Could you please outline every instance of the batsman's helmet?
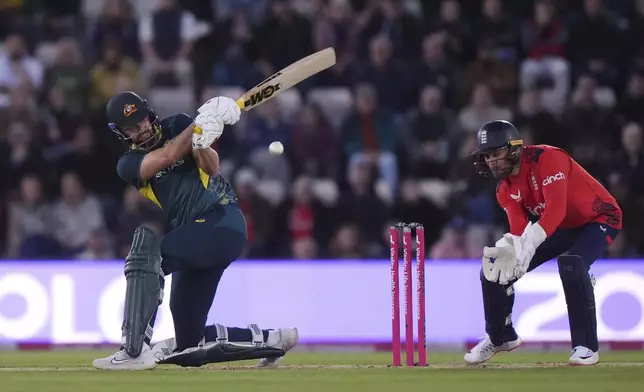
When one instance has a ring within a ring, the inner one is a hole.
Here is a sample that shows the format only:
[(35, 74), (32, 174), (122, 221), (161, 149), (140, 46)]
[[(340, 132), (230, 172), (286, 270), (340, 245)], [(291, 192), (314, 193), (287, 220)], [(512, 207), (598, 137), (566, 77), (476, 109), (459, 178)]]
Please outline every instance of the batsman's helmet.
[[(106, 113), (110, 129), (125, 143), (131, 148), (134, 149), (147, 151), (152, 149), (158, 145), (162, 138), (162, 132), (158, 117), (148, 104), (147, 101), (134, 92), (126, 91), (119, 93), (111, 98), (106, 107)], [(145, 132), (145, 130), (138, 130), (138, 124), (146, 118), (150, 121), (152, 129), (150, 136), (141, 141), (136, 138), (137, 134), (129, 135), (125, 133), (125, 129), (132, 128), (136, 129), (140, 132)]]
[(518, 131), (512, 123), (502, 120), (494, 120), (483, 125), (479, 130), (477, 134), (477, 148), (472, 154), (475, 158), (475, 166), (480, 174), (486, 176), (493, 173), (485, 159), (486, 155), (498, 150), (506, 148), (509, 150), (507, 156), (500, 159), (505, 159), (509, 163), (508, 168), (503, 172), (493, 174), (498, 177), (504, 177), (510, 174), (510, 173), (519, 162), (523, 143)]

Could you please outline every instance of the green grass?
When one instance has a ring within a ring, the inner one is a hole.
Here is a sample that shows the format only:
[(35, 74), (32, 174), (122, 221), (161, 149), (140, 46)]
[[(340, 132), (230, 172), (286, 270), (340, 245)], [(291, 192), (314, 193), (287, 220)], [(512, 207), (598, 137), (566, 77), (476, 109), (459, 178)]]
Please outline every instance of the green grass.
[(478, 392), (579, 391), (588, 392), (611, 391), (619, 392), (644, 391), (644, 352), (601, 353), (601, 364), (595, 367), (581, 368), (565, 366), (567, 353), (509, 353), (498, 355), (486, 366), (469, 367), (462, 364), (462, 353), (429, 353), (429, 368), (390, 368), (390, 354), (354, 353), (294, 353), (286, 356), (278, 370), (254, 370), (251, 362), (217, 365), (194, 369), (163, 366), (151, 371), (135, 372), (110, 372), (91, 369), (91, 360), (110, 353), (84, 351), (34, 352), (0, 352), (0, 392), (45, 392), (52, 391), (79, 392), (83, 391), (114, 392), (122, 388), (128, 392), (177, 391), (181, 392), (218, 391), (322, 391), (326, 392), (345, 391), (388, 391), (395, 392), (418, 391)]

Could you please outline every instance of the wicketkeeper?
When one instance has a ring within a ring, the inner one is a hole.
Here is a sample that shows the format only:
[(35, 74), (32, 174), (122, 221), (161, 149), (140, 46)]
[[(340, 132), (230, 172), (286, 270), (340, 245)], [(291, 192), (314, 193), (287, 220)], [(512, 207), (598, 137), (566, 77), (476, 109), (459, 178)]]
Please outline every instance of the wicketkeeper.
[(521, 340), (514, 329), (511, 317), (514, 300), (513, 283), (525, 274), (549, 260), (556, 258), (567, 304), (571, 334), (572, 352), (568, 362), (573, 365), (595, 365), (599, 359), (595, 302), (592, 276), (588, 273), (594, 261), (603, 255), (609, 245), (614, 241), (622, 226), (622, 212), (616, 201), (604, 187), (563, 150), (549, 145), (524, 146), (516, 128), (508, 121), (493, 121), (482, 126), (478, 132), (478, 147), (473, 153), (479, 173), (486, 176), (491, 175), (499, 181), (496, 192), (498, 203), (507, 213), (510, 231), (497, 241), (494, 247), (485, 247), (481, 275), (486, 330), (487, 336), (465, 355), (465, 362), (472, 364), (484, 363), (499, 351), (510, 351), (520, 346)]

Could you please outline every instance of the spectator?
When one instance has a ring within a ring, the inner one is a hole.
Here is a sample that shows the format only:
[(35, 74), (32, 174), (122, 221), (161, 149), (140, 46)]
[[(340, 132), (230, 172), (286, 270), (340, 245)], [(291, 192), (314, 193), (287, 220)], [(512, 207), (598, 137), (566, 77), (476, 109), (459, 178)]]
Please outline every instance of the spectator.
[(312, 53), (311, 23), (295, 11), (290, 0), (272, 0), (270, 4), (267, 16), (258, 28), (256, 45), (258, 56), (262, 61), (263, 72), (269, 75), (286, 66)]
[(373, 9), (368, 13), (368, 17), (365, 25), (363, 29), (360, 33), (360, 39), (361, 47), (366, 47), (366, 43), (371, 41), (372, 37), (379, 35), (384, 35), (392, 44), (392, 53), (397, 58), (410, 59), (414, 57), (420, 44), (421, 34), (421, 26), (418, 19), (405, 10), (402, 2), (394, 0), (385, 0), (378, 2), (374, 2)]
[[(446, 35), (436, 33), (426, 35), (422, 42), (420, 62), (413, 75), (415, 79), (413, 81), (415, 86), (437, 85), (443, 92), (445, 103), (452, 108), (456, 103), (456, 91), (457, 89), (455, 77), (457, 68), (456, 64), (449, 59), (445, 53), (445, 45)], [(421, 91), (415, 91), (415, 98)]]
[(641, 180), (644, 176), (644, 162), (643, 133), (642, 126), (635, 123), (629, 123), (622, 128), (621, 137), (621, 148), (614, 157), (612, 167), (612, 175), (618, 176), (623, 183), (628, 185), (628, 192), (637, 197), (644, 197), (644, 184)]
[(88, 193), (77, 174), (72, 172), (68, 172), (63, 175), (60, 182), (61, 188), (61, 199), (55, 203), (53, 208), (54, 222), (54, 227), (53, 231), (54, 235), (68, 256), (73, 256), (81, 252), (86, 247), (92, 232), (105, 226), (101, 206), (95, 195)]
[(192, 83), (192, 68), (189, 62), (189, 57), (199, 33), (197, 29), (197, 20), (191, 12), (183, 10), (176, 0), (158, 0), (157, 7), (151, 14), (142, 18), (139, 25), (139, 39), (143, 56), (143, 70), (147, 83), (151, 85), (165, 85), (188, 84)]
[(412, 166), (411, 170), (418, 176), (425, 178), (445, 178), (450, 150), (450, 137), (455, 125), (453, 116), (443, 105), (442, 92), (437, 86), (426, 86), (421, 93), (417, 110), (411, 116), (409, 120), (409, 128), (406, 136), (405, 145)]
[(139, 41), (139, 26), (133, 8), (128, 0), (109, 0), (103, 2), (101, 13), (92, 25), (90, 46), (92, 50), (92, 57), (97, 60), (100, 60), (106, 43), (113, 40), (118, 42), (123, 51), (124, 56), (131, 58), (137, 61), (141, 61), (141, 55)]
[(314, 50), (316, 51), (331, 47), (335, 49), (337, 58), (335, 66), (316, 77), (318, 85), (325, 86), (334, 86), (347, 84), (347, 70), (352, 61), (355, 57), (355, 52), (357, 44), (355, 34), (353, 34), (352, 18), (353, 14), (348, 0), (331, 0), (324, 6), (322, 15), (314, 20), (312, 31)]
[(139, 68), (135, 61), (129, 58), (124, 57), (118, 42), (114, 41), (105, 42), (102, 58), (90, 71), (90, 104), (92, 109), (102, 111), (109, 99), (119, 91), (130, 90), (141, 93), (144, 87), (142, 78), (139, 72)]
[(75, 257), (78, 260), (111, 260), (115, 258), (115, 253), (112, 248), (111, 239), (108, 232), (102, 227), (91, 232), (84, 250)]
[(535, 89), (529, 89), (522, 92), (520, 96), (517, 112), (514, 116), (515, 120), (515, 125), (521, 130), (528, 128), (532, 130), (536, 144), (547, 144), (562, 147), (567, 143), (559, 123), (554, 115), (545, 110), (542, 105), (543, 100), (541, 98), (542, 91)]
[(240, 169), (236, 174), (234, 180), (234, 185), (236, 194), (239, 200), (240, 207), (246, 218), (247, 231), (248, 235), (248, 248), (245, 256), (250, 257), (255, 257), (261, 255), (266, 255), (272, 250), (269, 241), (272, 237), (274, 232), (273, 227), (274, 223), (273, 208), (264, 198), (257, 193), (256, 188), (258, 180), (253, 171), (248, 169)]
[(442, 226), (446, 223), (447, 218), (445, 212), (428, 200), (421, 196), (418, 183), (412, 178), (408, 178), (402, 181), (400, 195), (396, 200), (390, 212), (390, 221), (401, 222), (417, 222), (423, 224), (425, 228), (425, 236), (426, 246), (431, 247), (439, 238)]
[(38, 103), (35, 95), (25, 87), (21, 87), (11, 91), (10, 96), (10, 104), (5, 108), (0, 109), (1, 117), (3, 124), (0, 128), (0, 140), (6, 140), (8, 128), (14, 123), (20, 123), (25, 125), (29, 131), (35, 144), (41, 144), (46, 134), (45, 132), (33, 132), (41, 126), (41, 113), (39, 113)]
[(518, 40), (518, 34), (517, 27), (504, 11), (502, 0), (483, 0), (481, 12), (482, 16), (475, 31), (475, 35), (480, 40), (490, 40), (497, 49), (496, 56), (500, 59), (505, 61), (514, 62), (517, 58)]
[(18, 186), (22, 178), (28, 174), (36, 174), (44, 178), (47, 178), (47, 165), (42, 155), (41, 151), (32, 141), (32, 131), (26, 124), (19, 122), (14, 122), (9, 124), (8, 131), (7, 143), (3, 145), (0, 144), (0, 169), (4, 174), (2, 184), (7, 189), (12, 189)]
[(508, 108), (497, 105), (493, 98), (491, 89), (489, 85), (484, 83), (479, 83), (473, 88), (469, 105), (463, 108), (458, 117), (460, 128), (466, 132), (477, 132), (481, 125), (493, 120), (512, 120), (512, 113)]
[(293, 249), (297, 241), (311, 238), (323, 248), (327, 246), (329, 240), (331, 227), (329, 217), (333, 215), (333, 211), (327, 208), (319, 201), (314, 197), (312, 187), (312, 180), (304, 175), (294, 180), (290, 195), (286, 198), (278, 208), (276, 212), (276, 222), (273, 242), (276, 243), (282, 242), (281, 248), (286, 249)]
[(641, 235), (644, 226), (641, 217), (644, 213), (644, 185), (641, 180), (644, 175), (644, 164), (643, 131), (640, 125), (633, 123), (629, 123), (622, 130), (622, 147), (613, 160), (608, 182), (611, 191), (615, 196), (623, 211), (623, 233), (624, 240), (615, 251), (617, 257), (628, 255), (629, 249), (636, 254), (642, 254), (644, 250), (644, 242)]
[(314, 259), (318, 257), (318, 246), (314, 239), (310, 237), (306, 237), (292, 241), (291, 257), (296, 260), (307, 260)]
[(529, 20), (523, 27), (522, 34), (523, 51), (527, 54), (527, 58), (521, 63), (520, 72), (520, 84), (522, 89), (537, 89), (542, 90), (542, 106), (553, 113), (560, 114), (565, 105), (569, 89), (570, 79), (570, 65), (564, 58), (564, 54), (567, 35), (565, 28), (556, 16), (554, 6), (550, 0), (540, 0), (535, 2), (533, 19)]
[(28, 90), (33, 93), (38, 92), (42, 85), (44, 70), (42, 63), (37, 59), (28, 54), (26, 44), (24, 38), (20, 35), (14, 34), (5, 39), (3, 53), (0, 54), (0, 108), (4, 108), (10, 105), (10, 93), (14, 90), (19, 88)]
[(473, 87), (481, 83), (486, 83), (490, 85), (494, 101), (503, 106), (510, 106), (514, 104), (516, 97), (517, 76), (512, 66), (497, 59), (494, 55), (494, 45), (489, 41), (484, 41), (479, 43), (477, 58), (466, 67), (461, 84), (461, 96), (466, 98), (461, 100), (465, 102), (471, 95)]
[(242, 12), (249, 15), (251, 24), (255, 25), (259, 24), (263, 21), (269, 0), (211, 0), (212, 5), (216, 11), (217, 17), (221, 19), (226, 19), (236, 12)]
[(355, 166), (348, 176), (349, 189), (341, 195), (337, 205), (337, 219), (341, 222), (352, 222), (356, 225), (368, 247), (379, 247), (379, 243), (381, 235), (381, 229), (386, 221), (387, 209), (383, 201), (379, 199), (374, 190), (374, 169), (372, 165), (366, 162), (361, 162)]
[(291, 171), (286, 158), (284, 155), (277, 156), (270, 154), (267, 148), (272, 141), (280, 141), (284, 146), (287, 152), (292, 144), (289, 138), (288, 126), (281, 117), (279, 102), (271, 99), (256, 109), (254, 114), (249, 117), (249, 121), (245, 128), (244, 137), (244, 145), (249, 162), (258, 175), (260, 179), (271, 179), (280, 182), (283, 186), (287, 187), (291, 177)]
[(120, 180), (115, 172), (114, 168), (116, 164), (116, 160), (111, 156), (106, 153), (105, 149), (98, 147), (94, 130), (87, 124), (80, 124), (76, 130), (74, 138), (69, 144), (65, 155), (63, 155), (57, 163), (59, 178), (63, 173), (74, 171), (78, 174), (81, 181), (85, 186), (89, 192), (96, 194), (109, 194), (111, 190), (119, 188)]
[(636, 71), (631, 74), (628, 82), (625, 94), (621, 99), (616, 109), (620, 122), (623, 124), (630, 122), (636, 122), (644, 125), (644, 111), (641, 109), (644, 108), (644, 72), (640, 71)]
[(216, 62), (213, 69), (212, 82), (216, 85), (241, 86), (246, 89), (253, 87), (259, 81), (271, 75), (269, 74), (263, 74), (261, 69), (254, 63), (249, 53), (249, 49), (254, 38), (252, 27), (245, 12), (234, 12), (230, 17), (221, 24), (222, 33), (225, 47), (221, 61)]
[(429, 32), (433, 33), (437, 32), (445, 35), (445, 49), (450, 59), (460, 64), (462, 64), (470, 60), (471, 54), (471, 28), (462, 16), (462, 11), (461, 6), (458, 0), (442, 0), (440, 4), (440, 10), (438, 19), (429, 24)]
[(31, 258), (54, 257), (58, 251), (56, 241), (50, 236), (53, 232), (53, 217), (51, 205), (47, 202), (41, 179), (34, 175), (26, 175), (20, 182), (20, 200), (11, 204), (9, 210), (8, 232), (9, 236), (7, 256), (11, 258)]
[[(56, 62), (46, 69), (41, 101), (46, 102), (58, 123), (60, 130), (65, 134), (68, 127), (87, 111), (86, 99), (88, 88), (87, 70), (78, 42), (72, 38), (62, 38), (57, 44)], [(71, 135), (66, 134), (64, 138), (69, 141)]]
[(368, 254), (363, 241), (358, 225), (352, 224), (344, 224), (338, 228), (331, 242), (329, 255), (333, 258), (338, 259), (359, 259), (367, 257)]
[(290, 139), (292, 144), (291, 152), (293, 163), (294, 175), (303, 174), (332, 178), (338, 178), (340, 166), (340, 153), (341, 149), (338, 136), (325, 117), (318, 106), (314, 104), (308, 104), (301, 109), (297, 118), (291, 129)]
[(617, 55), (619, 32), (616, 17), (603, 7), (603, 0), (583, 0), (583, 10), (578, 16), (571, 27), (571, 32), (567, 53), (574, 65), (578, 65), (592, 59), (601, 59), (607, 61), (612, 61), (616, 59)]
[(579, 157), (582, 164), (591, 164), (603, 156), (604, 148), (616, 147), (619, 139), (613, 136), (614, 128), (610, 110), (600, 107), (595, 96), (597, 87), (595, 80), (589, 76), (579, 78), (572, 94), (571, 101), (563, 116), (563, 124), (566, 140), (564, 146), (575, 156)]
[(401, 110), (408, 101), (407, 97), (410, 91), (405, 68), (393, 57), (391, 40), (383, 36), (376, 36), (369, 42), (369, 62), (362, 64), (355, 65), (351, 78), (351, 82), (355, 84), (368, 83), (374, 86), (379, 98), (379, 105), (383, 108), (392, 111)]
[(356, 110), (346, 119), (342, 127), (343, 148), (346, 155), (349, 159), (349, 176), (356, 165), (365, 162), (377, 163), (381, 175), (385, 180), (392, 191), (397, 190), (398, 168), (395, 152), (398, 146), (398, 139), (396, 135), (394, 119), (390, 113), (378, 107), (378, 99), (377, 94), (373, 86), (364, 84), (357, 87), (355, 91)]
[(468, 253), (467, 242), (467, 223), (462, 219), (455, 219), (444, 228), (440, 238), (431, 248), (430, 255), (431, 258), (436, 260), (445, 259), (466, 259), (470, 257)]
[(544, 58), (554, 58), (563, 59), (565, 52), (565, 48), (567, 37), (567, 32), (561, 20), (555, 17), (555, 7), (551, 0), (537, 0), (534, 4), (534, 14), (533, 19), (528, 20), (522, 27), (521, 33), (522, 43), (522, 49), (528, 58), (538, 60)]

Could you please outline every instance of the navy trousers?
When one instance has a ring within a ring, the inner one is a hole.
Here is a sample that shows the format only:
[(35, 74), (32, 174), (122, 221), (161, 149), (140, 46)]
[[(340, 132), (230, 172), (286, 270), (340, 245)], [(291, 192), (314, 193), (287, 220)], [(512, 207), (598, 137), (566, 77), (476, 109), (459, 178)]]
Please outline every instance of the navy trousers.
[[(218, 285), (227, 267), (241, 255), (246, 245), (247, 235), (245, 217), (236, 204), (219, 207), (166, 234), (161, 241), (162, 264), (164, 272), (172, 275), (172, 287), (170, 299), (170, 307), (173, 319), (178, 350), (196, 346), (205, 335), (207, 316), (214, 300)], [(229, 339), (234, 340), (232, 335)]]
[(610, 227), (599, 223), (589, 223), (579, 228), (571, 229), (560, 229), (556, 231), (539, 246), (530, 264), (528, 271), (531, 271), (549, 260), (553, 259), (563, 254), (568, 254), (580, 256), (588, 269), (599, 258), (601, 257), (618, 234), (619, 230)]

